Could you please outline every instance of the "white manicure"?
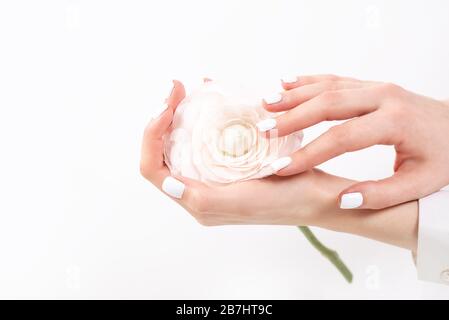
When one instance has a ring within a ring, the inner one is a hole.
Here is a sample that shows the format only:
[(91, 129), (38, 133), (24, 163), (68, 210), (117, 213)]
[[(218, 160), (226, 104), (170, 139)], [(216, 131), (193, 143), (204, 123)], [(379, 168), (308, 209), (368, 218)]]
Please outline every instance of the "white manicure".
[(285, 83), (294, 83), (298, 81), (298, 77), (296, 76), (290, 76), (292, 75), (284, 77), (281, 80)]
[(259, 122), (256, 125), (260, 132), (265, 132), (270, 130), (276, 127), (276, 119), (270, 118), (271, 119), (266, 119)]
[(292, 162), (292, 158), (290, 157), (283, 157), (276, 160), (270, 164), (271, 168), (276, 172), (286, 167)]
[(164, 179), (162, 186), (162, 190), (169, 195), (175, 198), (180, 199), (181, 199), (185, 189), (185, 184), (176, 179), (172, 177), (169, 176)]
[(155, 119), (159, 117), (166, 109), (167, 111), (168, 106), (165, 102), (161, 107), (156, 107), (153, 111), (153, 117), (151, 118)]
[(361, 193), (357, 192), (358, 193), (351, 193), (345, 194), (341, 197), (340, 208), (343, 209), (352, 209), (360, 207), (363, 203), (363, 196)]
[(272, 104), (279, 103), (282, 99), (282, 95), (278, 93), (277, 93), (270, 96), (264, 98), (264, 101), (268, 104)]

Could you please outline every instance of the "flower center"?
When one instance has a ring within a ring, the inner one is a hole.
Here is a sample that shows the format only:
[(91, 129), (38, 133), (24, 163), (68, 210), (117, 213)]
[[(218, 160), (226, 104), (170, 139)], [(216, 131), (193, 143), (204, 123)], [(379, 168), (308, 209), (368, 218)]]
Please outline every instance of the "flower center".
[(235, 157), (239, 157), (246, 154), (254, 143), (254, 129), (248, 124), (235, 121), (231, 121), (222, 129), (220, 133), (219, 146), (220, 151), (224, 153), (225, 155)]

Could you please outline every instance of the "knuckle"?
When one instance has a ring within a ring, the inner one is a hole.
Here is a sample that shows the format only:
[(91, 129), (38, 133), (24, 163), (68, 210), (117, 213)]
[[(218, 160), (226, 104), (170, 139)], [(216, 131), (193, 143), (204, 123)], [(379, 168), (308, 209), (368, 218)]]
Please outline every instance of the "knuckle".
[(320, 118), (326, 121), (331, 121), (332, 116), (331, 116), (335, 108), (335, 106), (330, 103), (326, 103), (328, 104), (323, 104), (318, 108), (316, 110), (317, 113)]
[(383, 208), (389, 207), (395, 204), (394, 201), (387, 196), (383, 195), (379, 195), (380, 197), (381, 198), (377, 197), (376, 198), (372, 197), (371, 199), (367, 199), (366, 202), (365, 207), (376, 210), (385, 209)]
[(388, 97), (396, 97), (400, 95), (403, 90), (402, 87), (392, 83), (384, 83), (380, 85), (380, 89), (382, 93)]
[(340, 92), (339, 92), (335, 90), (329, 90), (331, 91), (327, 91), (320, 94), (320, 99), (323, 105), (328, 108), (328, 107), (332, 107), (333, 105), (337, 104), (341, 96)]
[(338, 125), (338, 126), (331, 127), (328, 132), (328, 134), (331, 139), (335, 144), (342, 145), (343, 143), (346, 139), (348, 135), (347, 132), (344, 127)]
[(364, 200), (364, 207), (376, 210), (385, 208), (390, 206), (394, 204), (394, 197), (387, 192), (382, 192), (383, 187), (382, 189), (378, 181), (371, 180), (373, 181), (368, 181), (364, 184), (363, 188)]
[(377, 210), (378, 210), (382, 209), (386, 207), (387, 206), (383, 205), (379, 202), (374, 201), (372, 204), (371, 206), (370, 204), (370, 209)]
[(330, 91), (336, 90), (338, 86), (338, 84), (336, 80), (329, 80), (325, 81), (323, 85), (325, 89), (325, 90)]

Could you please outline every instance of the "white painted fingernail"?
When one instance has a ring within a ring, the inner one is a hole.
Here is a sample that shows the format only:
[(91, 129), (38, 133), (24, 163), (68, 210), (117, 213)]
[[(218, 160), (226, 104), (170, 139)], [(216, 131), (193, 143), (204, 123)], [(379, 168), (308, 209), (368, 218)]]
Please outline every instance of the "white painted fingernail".
[(292, 158), (290, 157), (283, 157), (276, 160), (270, 164), (271, 168), (276, 172), (286, 167), (292, 162)]
[(161, 107), (157, 107), (153, 110), (153, 114), (152, 118), (155, 119), (159, 117), (166, 109), (167, 111), (168, 106), (165, 102)]
[(270, 118), (271, 119), (266, 119), (259, 122), (256, 125), (260, 132), (265, 132), (270, 130), (276, 127), (276, 119)]
[(185, 184), (176, 179), (170, 176), (169, 176), (164, 179), (162, 186), (162, 190), (169, 195), (175, 198), (180, 199), (181, 199), (185, 189)]
[(349, 193), (342, 195), (340, 203), (340, 208), (343, 209), (352, 209), (360, 207), (363, 203), (363, 196), (361, 193), (357, 192), (358, 193)]
[(285, 77), (281, 78), (282, 82), (289, 84), (289, 83), (293, 83), (297, 82), (298, 78), (299, 77), (290, 75)]
[(282, 99), (282, 95), (280, 93), (276, 93), (276, 94), (269, 96), (265, 97), (264, 100), (267, 104), (272, 104), (279, 103)]

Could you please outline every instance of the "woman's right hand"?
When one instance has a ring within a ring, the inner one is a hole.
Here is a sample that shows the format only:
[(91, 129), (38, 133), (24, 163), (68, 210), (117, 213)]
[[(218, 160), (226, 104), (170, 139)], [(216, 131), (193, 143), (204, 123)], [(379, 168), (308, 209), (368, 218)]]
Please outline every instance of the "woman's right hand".
[(379, 181), (368, 181), (354, 184), (341, 191), (339, 198), (341, 208), (348, 209), (360, 208), (373, 209), (384, 208), (426, 196), (449, 184), (449, 103), (422, 96), (403, 89), (397, 85), (325, 75), (298, 77), (283, 83), (285, 91), (276, 96), (265, 99), (265, 108), (273, 112), (288, 111), (274, 119), (265, 120), (258, 125), (262, 131), (275, 130), (277, 135), (282, 136), (311, 126), (323, 121), (352, 119), (345, 123), (335, 126), (291, 156), (292, 162), (276, 174), (283, 176), (294, 175), (312, 168), (343, 153), (355, 151), (375, 145), (394, 145), (396, 152), (395, 175)]

